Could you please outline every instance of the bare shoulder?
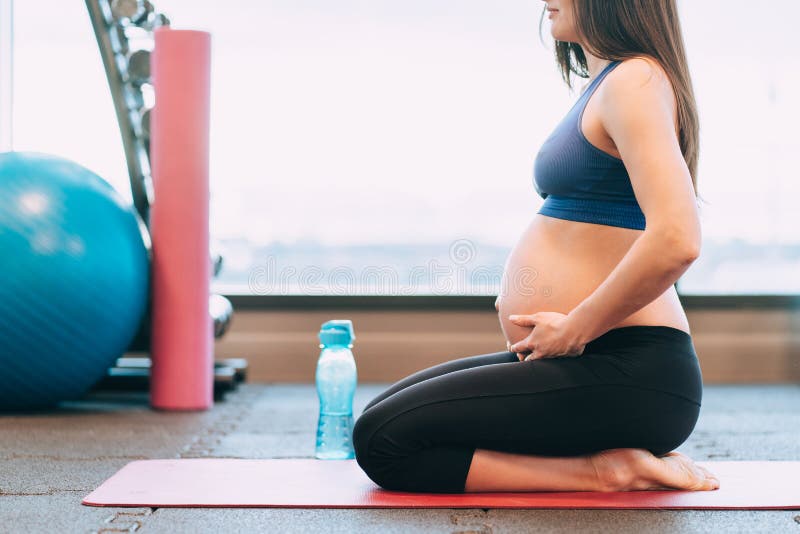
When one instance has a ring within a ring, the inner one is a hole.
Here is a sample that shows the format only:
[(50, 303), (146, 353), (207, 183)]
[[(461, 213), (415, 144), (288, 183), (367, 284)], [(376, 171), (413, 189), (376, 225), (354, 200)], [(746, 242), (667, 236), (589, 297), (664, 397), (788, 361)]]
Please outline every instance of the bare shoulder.
[(662, 65), (656, 60), (648, 56), (636, 56), (623, 60), (607, 77), (604, 90), (611, 99), (628, 99), (644, 92), (650, 93), (650, 95), (672, 100), (674, 95), (669, 77)]
[(660, 120), (671, 122), (676, 133), (679, 131), (677, 106), (677, 99), (668, 75), (658, 61), (646, 56), (636, 56), (624, 60), (609, 73), (601, 87), (601, 93), (599, 97), (602, 102), (601, 113), (601, 121), (605, 126), (607, 131), (613, 127), (612, 122), (636, 122), (641, 124), (642, 120)]

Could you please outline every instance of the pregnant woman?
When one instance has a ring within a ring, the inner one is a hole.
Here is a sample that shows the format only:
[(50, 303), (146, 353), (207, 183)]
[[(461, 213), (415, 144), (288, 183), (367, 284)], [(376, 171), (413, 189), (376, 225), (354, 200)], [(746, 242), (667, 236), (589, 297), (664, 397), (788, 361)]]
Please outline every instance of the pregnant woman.
[(508, 350), (453, 360), (415, 373), (391, 386), (368, 404), (353, 428), (357, 463), (374, 482), (389, 490), (429, 492), (572, 491), (614, 491), (656, 489), (711, 490), (720, 486), (714, 475), (674, 449), (686, 440), (696, 425), (702, 399), (702, 379), (687, 320), (673, 285), (699, 255), (701, 237), (696, 202), (696, 171), (698, 152), (698, 121), (675, 0), (546, 0), (559, 67), (568, 86), (572, 73), (591, 78), (575, 104), (543, 144), (534, 163), (534, 186), (545, 201), (507, 259), (501, 291), (496, 303)]

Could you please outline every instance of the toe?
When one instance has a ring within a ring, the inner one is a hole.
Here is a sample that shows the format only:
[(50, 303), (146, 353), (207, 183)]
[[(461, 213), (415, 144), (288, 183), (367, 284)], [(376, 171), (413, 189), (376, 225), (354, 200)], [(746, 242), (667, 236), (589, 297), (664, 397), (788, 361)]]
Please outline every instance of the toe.
[(715, 489), (719, 488), (720, 484), (719, 479), (711, 472), (707, 469), (701, 466), (697, 466), (700, 470), (705, 476), (706, 481), (711, 487), (711, 489)]
[(691, 463), (691, 468), (694, 478), (692, 486), (688, 489), (709, 490), (716, 489), (719, 485), (719, 483), (715, 476), (709, 471), (703, 467), (693, 463)]
[(671, 453), (661, 458), (662, 464), (662, 469), (659, 474), (659, 482), (680, 490), (703, 490), (707, 484), (710, 490), (711, 481), (706, 482), (707, 477), (691, 459), (679, 453)]
[(702, 466), (698, 465), (695, 466), (707, 477), (716, 479), (716, 476), (710, 471), (706, 468)]

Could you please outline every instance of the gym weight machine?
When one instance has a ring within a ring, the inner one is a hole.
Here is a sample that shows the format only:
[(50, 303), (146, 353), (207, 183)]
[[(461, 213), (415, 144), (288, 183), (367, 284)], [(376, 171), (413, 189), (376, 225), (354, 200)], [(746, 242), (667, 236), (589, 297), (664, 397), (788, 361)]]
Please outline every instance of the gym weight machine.
[[(148, 0), (85, 0), (110, 89), (123, 143), (134, 207), (149, 229), (149, 213), (153, 198), (153, 191), (150, 164), (150, 113), (155, 104), (150, 71), (150, 56), (153, 45), (153, 32), (156, 28), (170, 25), (169, 19)], [(149, 388), (150, 358), (121, 357), (114, 368), (109, 369), (107, 376), (95, 385), (93, 389), (140, 390)], [(227, 392), (246, 379), (247, 363), (245, 359), (236, 358), (215, 361), (214, 397), (219, 400)], [(232, 304), (225, 296), (213, 294), (209, 296), (209, 309), (213, 322), (214, 338), (221, 338), (229, 328), (233, 312)], [(150, 315), (149, 310), (128, 352), (147, 352), (150, 345)], [(218, 276), (224, 261), (220, 254), (212, 252), (211, 257), (213, 276)]]

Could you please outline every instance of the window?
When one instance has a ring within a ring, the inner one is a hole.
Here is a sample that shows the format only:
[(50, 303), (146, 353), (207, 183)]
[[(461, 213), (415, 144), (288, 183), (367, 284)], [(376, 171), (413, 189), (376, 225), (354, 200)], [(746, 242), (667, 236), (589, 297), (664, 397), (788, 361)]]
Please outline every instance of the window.
[[(505, 257), (541, 203), (531, 184), (533, 159), (538, 148), (575, 99), (562, 83), (549, 49), (540, 43), (537, 31), (541, 2), (515, 0), (500, 3), (446, 0), (291, 0), (212, 2), (208, 0), (154, 0), (177, 28), (209, 29), (213, 36), (211, 167), (213, 241), (226, 263), (214, 289), (227, 293), (280, 294), (496, 294)], [(789, 157), (800, 148), (794, 126), (800, 123), (800, 110), (790, 91), (797, 86), (796, 59), (800, 50), (789, 25), (800, 9), (792, 0), (781, 0), (771, 8), (784, 14), (765, 25), (752, 22), (752, 3), (728, 0), (679, 3), (701, 119), (700, 193), (709, 203), (702, 207), (704, 234), (702, 255), (678, 284), (683, 293), (799, 293), (800, 213), (792, 207), (800, 186)], [(83, 4), (43, 0), (15, 3), (14, 149), (56, 153), (88, 166), (130, 198), (121, 143), (99, 54)]]
[(796, 99), (800, 45), (793, 36), (793, 22), (800, 13), (800, 3), (784, 0), (769, 5), (780, 15), (768, 26), (751, 16), (752, 4), (739, 0), (705, 0), (701, 2), (681, 2), (681, 13), (701, 123), (701, 160), (698, 176), (700, 193), (709, 203), (702, 205), (703, 247), (699, 258), (679, 282), (679, 290), (684, 294), (800, 294), (800, 212), (796, 208), (796, 199), (800, 197), (800, 183), (795, 160), (800, 148), (797, 126), (800, 122), (800, 104)]

